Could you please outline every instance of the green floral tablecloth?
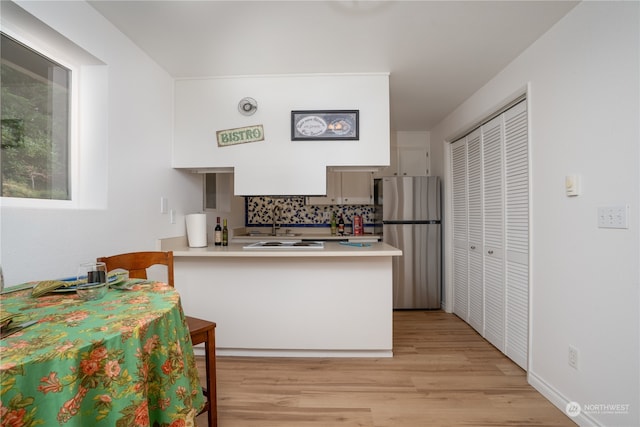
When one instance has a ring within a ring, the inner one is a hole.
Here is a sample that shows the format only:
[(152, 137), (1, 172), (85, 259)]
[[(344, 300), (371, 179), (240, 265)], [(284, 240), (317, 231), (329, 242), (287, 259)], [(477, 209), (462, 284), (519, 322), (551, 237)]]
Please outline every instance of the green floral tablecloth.
[(178, 293), (165, 283), (139, 286), (130, 291), (110, 289), (102, 300), (81, 301), (75, 293), (53, 293), (37, 298), (30, 297), (30, 290), (0, 295), (1, 310), (21, 315), (17, 321), (37, 320), (36, 324), (0, 340), (0, 426), (115, 426), (119, 427), (142, 426), (192, 426), (196, 415), (204, 404), (191, 343)]

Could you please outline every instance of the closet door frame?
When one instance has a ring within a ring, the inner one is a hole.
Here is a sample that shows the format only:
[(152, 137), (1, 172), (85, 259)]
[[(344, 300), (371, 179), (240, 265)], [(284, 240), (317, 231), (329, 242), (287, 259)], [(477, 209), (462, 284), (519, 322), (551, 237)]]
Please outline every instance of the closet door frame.
[[(493, 177), (496, 186), (488, 201), (485, 192), (485, 182), (482, 183), (483, 236), (482, 265), (484, 302), (482, 306), (484, 325), (472, 324), (473, 285), (471, 285), (471, 250), (473, 233), (469, 218), (470, 203), (468, 198), (473, 186), (467, 181), (465, 187), (467, 216), (466, 230), (468, 239), (464, 268), (468, 279), (466, 296), (467, 310), (463, 319), (477, 330), (484, 337), (524, 369), (528, 370), (530, 339), (530, 310), (531, 280), (529, 267), (531, 255), (531, 224), (530, 133), (527, 101), (524, 94), (475, 129), (489, 128), (493, 125), (499, 126), (501, 143), (498, 152), (499, 174)], [(459, 239), (454, 245), (452, 228), (446, 242), (450, 258), (450, 272), (457, 268), (453, 251), (462, 249)], [(452, 146), (464, 139), (467, 144), (471, 131), (465, 137), (455, 139), (446, 152), (449, 179), (453, 179)], [(510, 138), (518, 139), (516, 148), (522, 152), (507, 152), (513, 147), (507, 147)], [(520, 115), (520, 123), (509, 123), (509, 116)], [(448, 294), (453, 297), (456, 291), (452, 282), (445, 282), (450, 288)], [(455, 198), (453, 185), (448, 185), (449, 199)], [(453, 203), (449, 203), (449, 216), (454, 215)], [(496, 212), (492, 212), (491, 202), (500, 206)], [(487, 165), (483, 146), (483, 169)], [(518, 174), (527, 176), (519, 179)], [(451, 309), (454, 305), (445, 305)], [(483, 170), (483, 181), (486, 175)]]

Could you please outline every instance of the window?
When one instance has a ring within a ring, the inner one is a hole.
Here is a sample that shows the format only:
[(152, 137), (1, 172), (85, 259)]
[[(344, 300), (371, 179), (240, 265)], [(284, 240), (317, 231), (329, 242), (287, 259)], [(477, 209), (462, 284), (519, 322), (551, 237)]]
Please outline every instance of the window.
[(70, 181), (70, 117), (71, 71), (59, 64), (11, 38), (1, 33), (1, 66), (0, 83), (1, 93), (0, 104), (1, 134), (0, 169), (1, 197), (65, 200), (71, 200)]

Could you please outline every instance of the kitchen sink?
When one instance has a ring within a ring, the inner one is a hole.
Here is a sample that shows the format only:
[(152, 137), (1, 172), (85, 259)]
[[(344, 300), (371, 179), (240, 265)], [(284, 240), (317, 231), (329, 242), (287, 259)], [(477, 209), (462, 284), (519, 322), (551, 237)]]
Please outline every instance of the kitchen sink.
[(324, 249), (324, 243), (317, 241), (262, 241), (243, 246), (244, 249), (272, 249), (276, 250), (281, 249)]

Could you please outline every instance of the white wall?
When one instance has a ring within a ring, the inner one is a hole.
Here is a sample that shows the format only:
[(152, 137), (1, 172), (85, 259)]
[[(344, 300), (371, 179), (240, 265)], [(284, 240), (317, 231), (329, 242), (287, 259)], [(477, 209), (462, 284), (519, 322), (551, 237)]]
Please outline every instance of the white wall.
[[(171, 156), (173, 109), (173, 79), (85, 2), (39, 2), (23, 1), (20, 6), (106, 64), (107, 99), (103, 105), (99, 122), (101, 136), (94, 139), (84, 138), (79, 141), (83, 150), (97, 148), (106, 152), (106, 194), (101, 194), (102, 206), (90, 209), (80, 208), (65, 209), (8, 207), (4, 202), (0, 208), (0, 258), (7, 285), (33, 280), (52, 278), (75, 274), (77, 265), (82, 261), (120, 252), (154, 249), (157, 238), (185, 235), (184, 214), (201, 211), (201, 177), (171, 169)], [(168, 197), (170, 209), (176, 210), (176, 224), (170, 224), (168, 215), (160, 214), (160, 196)], [(103, 177), (82, 176), (81, 181), (104, 181)], [(84, 127), (92, 127), (95, 123), (82, 123)], [(105, 88), (95, 88), (103, 94)]]
[[(317, 195), (326, 193), (326, 166), (376, 166), (389, 164), (389, 73), (374, 74), (249, 76), (177, 80), (176, 84), (174, 166), (181, 168), (235, 167), (235, 195)], [(291, 110), (359, 110), (359, 139), (332, 141), (291, 141)], [(263, 124), (265, 140), (229, 146), (217, 147), (216, 131)], [(259, 105), (255, 115), (245, 116), (238, 112), (238, 102), (246, 96), (253, 97)]]
[[(562, 410), (572, 401), (581, 405), (582, 413), (574, 420), (583, 425), (640, 426), (640, 362), (639, 233), (640, 87), (639, 2), (583, 2), (513, 62), (431, 131), (432, 150), (434, 174), (448, 178), (447, 142), (508, 99), (528, 88), (530, 118), (532, 214), (531, 223), (531, 272), (529, 381)], [(629, 228), (625, 230), (597, 229), (596, 224), (597, 206), (630, 204)], [(583, 186), (582, 196), (571, 198), (565, 196), (564, 176), (579, 173)], [(579, 352), (578, 370), (568, 367), (568, 345), (576, 347)], [(451, 308), (451, 264), (446, 264), (447, 308)], [(608, 413), (601, 407), (586, 406), (619, 404), (622, 414)], [(445, 260), (451, 259), (450, 229), (446, 229)], [(450, 201), (450, 183), (446, 182), (447, 197)]]
[[(639, 6), (637, 2), (584, 2), (576, 8), (431, 132), (432, 174), (447, 177), (445, 141), (460, 132), (529, 85), (532, 156), (532, 211), (531, 338), (530, 381), (562, 409), (568, 400), (582, 404), (630, 404), (628, 414), (583, 413), (577, 420), (582, 424), (639, 425), (640, 326), (638, 210), (640, 206), (639, 151)], [(171, 170), (173, 82), (169, 76), (84, 2), (23, 2), (23, 7), (103, 61), (108, 67), (107, 141), (108, 165), (106, 208), (90, 210), (28, 209), (1, 207), (0, 258), (8, 284), (73, 274), (79, 261), (117, 252), (154, 248), (155, 238), (184, 235), (183, 214), (201, 210), (200, 177)], [(597, 205), (630, 204), (632, 213), (629, 230), (606, 230), (595, 228)], [(583, 195), (569, 199), (564, 194), (564, 175), (577, 173), (583, 177)], [(159, 196), (169, 197), (169, 207), (177, 210), (177, 224), (169, 224), (168, 216), (159, 214)], [(579, 349), (579, 370), (574, 370), (566, 364), (569, 344)], [(447, 242), (445, 260), (452, 246)]]

